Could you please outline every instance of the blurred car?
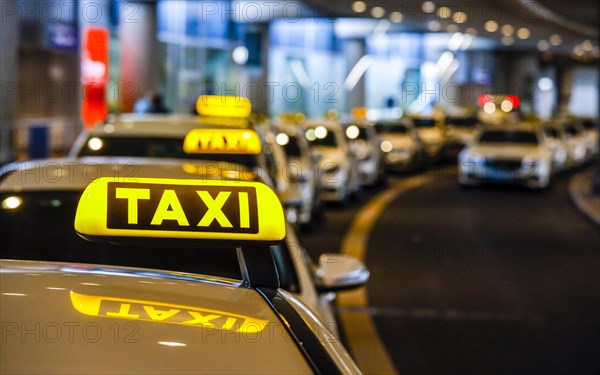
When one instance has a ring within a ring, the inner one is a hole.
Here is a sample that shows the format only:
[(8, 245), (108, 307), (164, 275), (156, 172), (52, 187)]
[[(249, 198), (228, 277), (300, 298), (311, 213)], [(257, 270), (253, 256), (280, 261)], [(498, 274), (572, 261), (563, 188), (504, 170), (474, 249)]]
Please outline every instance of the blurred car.
[(585, 131), (581, 125), (573, 121), (568, 120), (560, 122), (560, 125), (566, 135), (567, 140), (569, 164), (570, 166), (575, 167), (581, 166), (587, 159), (590, 146), (588, 144), (589, 140), (586, 136)]
[(386, 170), (383, 151), (381, 149), (381, 141), (375, 130), (374, 125), (364, 120), (354, 120), (343, 124), (346, 136), (352, 150), (358, 161), (358, 168), (362, 184), (368, 186), (372, 186), (385, 181), (386, 177)]
[(546, 139), (546, 143), (553, 155), (553, 170), (557, 172), (563, 171), (568, 168), (569, 158), (567, 139), (563, 129), (556, 123), (552, 122), (544, 122), (541, 126)]
[[(355, 373), (359, 370), (334, 334), (315, 315), (312, 310), (284, 288), (286, 275), (280, 273), (278, 256), (274, 250), (287, 235), (283, 210), (275, 193), (264, 184), (250, 181), (233, 181), (150, 178), (116, 179), (112, 177), (100, 177), (87, 184), (83, 193), (77, 190), (75, 215), (71, 210), (67, 215), (71, 225), (60, 227), (58, 235), (65, 237), (78, 236), (82, 242), (75, 249), (75, 256), (82, 255), (90, 248), (105, 254), (111, 251), (129, 255), (131, 259), (158, 256), (165, 265), (171, 260), (184, 258), (194, 252), (199, 263), (211, 263), (215, 256), (232, 257), (239, 276), (230, 277), (142, 268), (126, 268), (76, 263), (2, 261), (1, 308), (4, 334), (7, 320), (18, 322), (17, 329), (39, 325), (41, 311), (45, 322), (69, 322), (69, 330), (94, 324), (95, 332), (120, 330), (100, 344), (101, 334), (94, 336), (94, 345), (73, 345), (73, 334), (64, 339), (27, 340), (11, 332), (11, 343), (1, 347), (3, 373), (60, 372), (177, 373), (221, 372), (242, 373)], [(3, 199), (3, 228), (9, 216), (46, 208), (33, 196), (21, 192)], [(337, 277), (346, 272), (335, 266), (322, 269), (324, 285), (352, 286)], [(23, 251), (43, 255), (51, 243), (39, 242)], [(21, 199), (19, 206), (6, 205), (7, 199)], [(48, 229), (38, 226), (30, 235), (40, 235)], [(10, 185), (21, 182), (12, 179), (18, 171), (7, 176)], [(264, 351), (278, 358), (264, 361)], [(86, 330), (80, 340), (90, 339)], [(83, 240), (95, 245), (86, 249)], [(65, 351), (77, 354), (65, 357)], [(358, 265), (345, 262), (345, 267)]]
[(480, 124), (476, 116), (447, 116), (445, 120), (445, 128), (444, 157), (447, 159), (455, 160), (462, 149), (473, 141), (476, 129)]
[[(170, 245), (166, 247), (142, 240), (125, 248), (105, 243), (101, 244), (85, 241), (73, 232), (73, 222), (81, 193), (98, 178), (107, 177), (116, 182), (138, 181), (145, 178), (163, 178), (194, 181), (213, 181), (224, 184), (240, 185), (265, 181), (252, 170), (238, 164), (208, 161), (193, 161), (183, 164), (178, 159), (102, 158), (75, 158), (41, 160), (7, 165), (1, 171), (0, 200), (2, 207), (0, 214), (0, 231), (3, 241), (0, 258), (7, 259), (36, 260), (101, 264), (159, 269), (180, 272), (186, 272), (232, 278), (241, 278), (235, 248), (229, 251), (222, 249), (206, 250), (200, 253), (194, 247)], [(335, 332), (336, 327), (327, 292), (334, 289), (321, 287), (322, 272), (331, 265), (323, 264), (313, 266), (290, 225), (284, 240), (272, 247), (281, 287), (298, 297), (307, 305)], [(177, 207), (171, 206), (169, 211), (175, 211)], [(341, 263), (348, 262), (336, 257)]]
[(422, 168), (424, 164), (424, 152), (421, 140), (418, 135), (417, 131), (410, 121), (404, 119), (399, 120), (387, 121), (380, 121), (375, 124), (375, 129), (381, 140), (380, 148), (384, 153), (385, 164), (389, 170), (403, 172)]
[(344, 203), (348, 201), (350, 197), (360, 191), (361, 185), (357, 161), (347, 141), (343, 129), (340, 124), (334, 121), (326, 120), (307, 121), (303, 126), (304, 134), (309, 143), (311, 151), (316, 158), (320, 158), (319, 167), (320, 174), (319, 178), (322, 194), (322, 198), (326, 201), (335, 201)]
[(283, 169), (284, 176), (288, 183), (288, 189), (282, 200), (286, 209), (286, 214), (291, 223), (298, 223), (305, 226), (312, 222), (316, 222), (322, 215), (322, 205), (320, 189), (318, 178), (318, 165), (319, 159), (314, 157), (311, 153), (308, 142), (298, 127), (293, 125), (282, 125), (275, 126), (275, 139), (277, 144), (282, 147), (286, 155), (286, 164)]
[(594, 119), (590, 118), (583, 118), (578, 121), (581, 125), (584, 131), (587, 140), (586, 144), (588, 148), (588, 153), (589, 157), (597, 156), (599, 152), (599, 131), (597, 123)]
[(527, 125), (491, 126), (481, 130), (473, 143), (459, 154), (458, 173), (458, 183), (466, 186), (478, 184), (482, 182), (496, 182), (522, 184), (530, 188), (543, 189), (549, 186), (551, 180), (553, 156), (545, 141), (543, 134), (539, 128)]
[(423, 146), (423, 149), (428, 160), (432, 162), (436, 162), (440, 160), (443, 151), (444, 143), (444, 136), (442, 126), (439, 121), (432, 117), (420, 116), (413, 116), (411, 119), (421, 141)]

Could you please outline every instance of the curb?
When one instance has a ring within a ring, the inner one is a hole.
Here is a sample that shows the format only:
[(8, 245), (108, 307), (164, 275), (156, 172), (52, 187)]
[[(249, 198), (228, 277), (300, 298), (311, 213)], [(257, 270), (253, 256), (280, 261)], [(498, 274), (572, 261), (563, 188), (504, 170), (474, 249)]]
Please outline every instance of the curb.
[(589, 220), (598, 227), (600, 227), (600, 195), (594, 195), (592, 192), (592, 180), (596, 172), (595, 168), (590, 169), (590, 170), (574, 175), (569, 182), (568, 189), (571, 200), (577, 209)]

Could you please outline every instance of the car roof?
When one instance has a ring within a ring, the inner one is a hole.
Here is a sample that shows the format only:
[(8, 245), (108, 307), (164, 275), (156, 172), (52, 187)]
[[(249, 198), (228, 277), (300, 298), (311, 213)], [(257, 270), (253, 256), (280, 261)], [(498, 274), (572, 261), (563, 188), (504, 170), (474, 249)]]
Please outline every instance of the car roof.
[(80, 158), (64, 158), (35, 160), (27, 162), (9, 164), (1, 169), (2, 182), (0, 192), (17, 191), (75, 191), (82, 190), (95, 179), (101, 177), (114, 177), (121, 180), (147, 177), (181, 179), (194, 179), (256, 181), (262, 181), (261, 177), (255, 172), (242, 165), (224, 162), (150, 158), (96, 157), (84, 157)]
[(0, 261), (2, 279), (0, 301), (4, 329), (14, 321), (18, 329), (27, 329), (27, 334), (7, 334), (0, 348), (2, 373), (69, 373), (80, 372), (108, 374), (137, 373), (307, 373), (311, 370), (295, 342), (265, 299), (258, 292), (232, 280), (194, 275), (134, 268), (43, 262)]
[(89, 131), (89, 136), (119, 137), (117, 136), (138, 137), (184, 137), (190, 130), (200, 128), (240, 128), (249, 127), (249, 121), (246, 119), (230, 118), (211, 118), (195, 116), (173, 115), (148, 115), (130, 114), (128, 115), (121, 115), (104, 123), (97, 125)]

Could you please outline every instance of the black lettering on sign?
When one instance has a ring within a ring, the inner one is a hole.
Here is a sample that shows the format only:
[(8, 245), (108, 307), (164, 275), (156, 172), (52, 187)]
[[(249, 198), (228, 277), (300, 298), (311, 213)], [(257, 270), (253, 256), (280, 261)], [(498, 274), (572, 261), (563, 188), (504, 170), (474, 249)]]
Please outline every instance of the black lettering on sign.
[(114, 183), (108, 183), (107, 192), (107, 227), (111, 229), (124, 229), (236, 233), (246, 233), (255, 234), (259, 231), (256, 191), (254, 187), (239, 187), (179, 185)]

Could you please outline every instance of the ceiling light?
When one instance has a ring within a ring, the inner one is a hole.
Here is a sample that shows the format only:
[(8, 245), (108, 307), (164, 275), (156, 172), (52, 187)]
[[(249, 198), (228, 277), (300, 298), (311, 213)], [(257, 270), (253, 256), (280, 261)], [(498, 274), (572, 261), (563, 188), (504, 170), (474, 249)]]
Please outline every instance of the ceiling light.
[(540, 40), (537, 44), (537, 46), (538, 50), (543, 51), (547, 51), (549, 48), (549, 43), (545, 40)]
[(511, 36), (514, 32), (514, 28), (513, 26), (509, 24), (504, 24), (501, 29), (501, 33), (505, 36)]
[(523, 40), (529, 38), (530, 34), (530, 33), (529, 29), (525, 27), (522, 27), (518, 29), (517, 34), (518, 37)]
[(426, 13), (433, 13), (435, 10), (435, 4), (431, 1), (425, 1), (422, 5), (422, 11)]
[(439, 17), (444, 19), (449, 18), (450, 18), (452, 14), (452, 10), (450, 8), (443, 6), (445, 7), (440, 7), (437, 11), (438, 18)]
[(472, 36), (476, 36), (478, 33), (476, 29), (471, 27), (470, 27), (465, 30), (466, 33), (472, 35)]
[(375, 7), (371, 9), (371, 15), (376, 18), (382, 18), (385, 14), (385, 9), (381, 7)]
[(554, 34), (550, 36), (549, 41), (553, 46), (557, 46), (561, 44), (562, 43), (562, 39), (561, 39), (560, 35), (556, 34)]
[(460, 29), (458, 25), (454, 24), (451, 24), (446, 27), (446, 31), (450, 33), (455, 33), (459, 31)]
[(459, 11), (460, 12), (455, 12), (452, 17), (452, 18), (456, 23), (461, 24), (467, 21), (468, 18), (466, 13)]
[(485, 30), (489, 32), (494, 32), (498, 30), (498, 24), (496, 21), (490, 20), (491, 21), (487, 21), (484, 26)]
[(591, 52), (593, 49), (593, 45), (591, 41), (590, 40), (586, 40), (582, 42), (581, 47), (584, 51), (589, 52)]
[(355, 1), (352, 5), (352, 10), (357, 13), (361, 13), (365, 11), (367, 7), (366, 3), (363, 1)]
[(395, 23), (401, 23), (403, 20), (403, 14), (400, 12), (399, 12), (395, 11), (397, 12), (392, 12), (390, 15), (390, 20)]

